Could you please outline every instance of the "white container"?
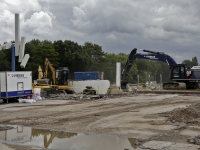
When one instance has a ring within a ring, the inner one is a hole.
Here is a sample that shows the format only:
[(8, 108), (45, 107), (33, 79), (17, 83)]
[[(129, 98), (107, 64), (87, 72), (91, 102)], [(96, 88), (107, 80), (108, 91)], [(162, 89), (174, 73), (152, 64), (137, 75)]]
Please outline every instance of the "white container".
[(83, 91), (86, 87), (87, 86), (91, 86), (96, 90), (97, 94), (106, 94), (108, 89), (110, 86), (110, 81), (108, 80), (71, 80), (73, 81), (69, 81), (69, 83), (70, 89), (75, 91), (75, 93), (82, 93)]
[(30, 71), (8, 71), (4, 72), (0, 72), (0, 98), (5, 99), (7, 99), (15, 97), (22, 97), (32, 95), (32, 72)]

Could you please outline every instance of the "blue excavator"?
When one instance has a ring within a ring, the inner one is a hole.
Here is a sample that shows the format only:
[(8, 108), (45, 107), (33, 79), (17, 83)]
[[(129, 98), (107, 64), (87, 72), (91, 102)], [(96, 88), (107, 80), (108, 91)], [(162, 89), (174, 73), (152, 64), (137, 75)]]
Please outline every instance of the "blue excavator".
[(195, 66), (190, 69), (187, 69), (185, 65), (186, 64), (177, 64), (175, 60), (173, 58), (166, 54), (162, 52), (158, 52), (149, 50), (142, 50), (143, 52), (147, 52), (145, 53), (137, 53), (137, 48), (134, 48), (131, 52), (125, 65), (121, 75), (121, 88), (126, 90), (128, 82), (128, 77), (131, 69), (136, 59), (144, 59), (157, 61), (161, 61), (167, 63), (171, 71), (170, 76), (170, 78), (172, 82), (163, 83), (163, 89), (167, 90), (171, 90), (190, 89), (198, 89), (200, 86), (200, 66)]

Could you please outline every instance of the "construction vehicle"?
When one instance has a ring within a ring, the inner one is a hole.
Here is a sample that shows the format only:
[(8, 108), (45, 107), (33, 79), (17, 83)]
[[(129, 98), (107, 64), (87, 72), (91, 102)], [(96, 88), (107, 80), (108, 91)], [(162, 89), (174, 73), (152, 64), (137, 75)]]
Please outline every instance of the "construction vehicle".
[(49, 79), (45, 79), (44, 81), (43, 76), (44, 78), (43, 73), (41, 66), (39, 66), (38, 69), (38, 80), (37, 78), (36, 82), (32, 83), (32, 93), (34, 93), (34, 88), (39, 88), (42, 90), (40, 91), (46, 90), (51, 88), (49, 84), (48, 85)]
[(130, 71), (134, 63), (136, 58), (141, 59), (153, 60), (160, 61), (167, 63), (171, 71), (170, 76), (170, 80), (171, 78), (172, 82), (163, 83), (163, 89), (169, 90), (169, 89), (173, 90), (186, 89), (195, 89), (199, 88), (200, 84), (200, 67), (196, 66), (192, 67), (191, 69), (187, 69), (185, 65), (186, 64), (177, 64), (173, 58), (166, 54), (162, 52), (158, 52), (149, 50), (142, 50), (143, 52), (147, 52), (147, 54), (139, 53), (137, 53), (137, 49), (135, 47), (131, 52), (126, 63), (121, 75), (121, 87), (122, 89), (126, 89), (127, 88), (128, 78)]
[(43, 74), (41, 66), (39, 64), (38, 71), (38, 79), (42, 79), (43, 78)]
[(52, 81), (51, 88), (52, 89), (59, 90), (63, 90), (67, 91), (69, 89), (68, 80), (69, 71), (67, 67), (60, 67), (57, 69), (55, 69), (47, 58), (46, 58), (44, 63), (45, 69), (44, 73), (40, 73), (43, 72), (40, 70), (42, 70), (40, 66), (39, 65), (38, 71), (38, 75), (37, 84), (42, 86), (43, 85), (48, 85), (49, 81), (48, 76), (48, 71), (50, 68)]

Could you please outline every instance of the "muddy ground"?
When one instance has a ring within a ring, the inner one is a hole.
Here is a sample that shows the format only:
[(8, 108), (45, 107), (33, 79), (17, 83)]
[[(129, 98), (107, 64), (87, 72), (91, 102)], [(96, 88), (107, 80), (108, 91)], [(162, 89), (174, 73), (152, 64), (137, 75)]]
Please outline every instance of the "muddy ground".
[(85, 100), (81, 99), (73, 100), (51, 100), (45, 99), (32, 104), (26, 103), (19, 104), (19, 103), (0, 104), (0, 123), (3, 125), (22, 125), (31, 127), (78, 133), (103, 134), (125, 136), (137, 139), (137, 146), (147, 141), (163, 141), (179, 143), (189, 143), (198, 145), (200, 130), (200, 100), (199, 95), (195, 94), (150, 94), (127, 94), (129, 95), (106, 97), (95, 100)]

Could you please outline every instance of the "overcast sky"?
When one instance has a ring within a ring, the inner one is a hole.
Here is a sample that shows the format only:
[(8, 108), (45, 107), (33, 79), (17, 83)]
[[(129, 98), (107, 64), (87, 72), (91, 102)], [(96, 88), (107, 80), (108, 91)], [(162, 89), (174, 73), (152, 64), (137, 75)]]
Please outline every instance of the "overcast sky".
[(20, 13), (20, 32), (21, 36), (25, 36), (28, 42), (32, 39), (47, 39), (52, 41), (57, 40), (71, 40), (80, 44), (81, 45), (88, 41), (100, 45), (105, 52), (118, 54), (122, 52), (128, 54), (133, 48), (154, 50), (155, 51), (163, 52), (171, 56), (180, 64), (185, 59), (190, 59), (196, 55), (200, 64), (200, 0), (0, 0), (0, 44), (6, 41), (14, 40), (14, 13)]

